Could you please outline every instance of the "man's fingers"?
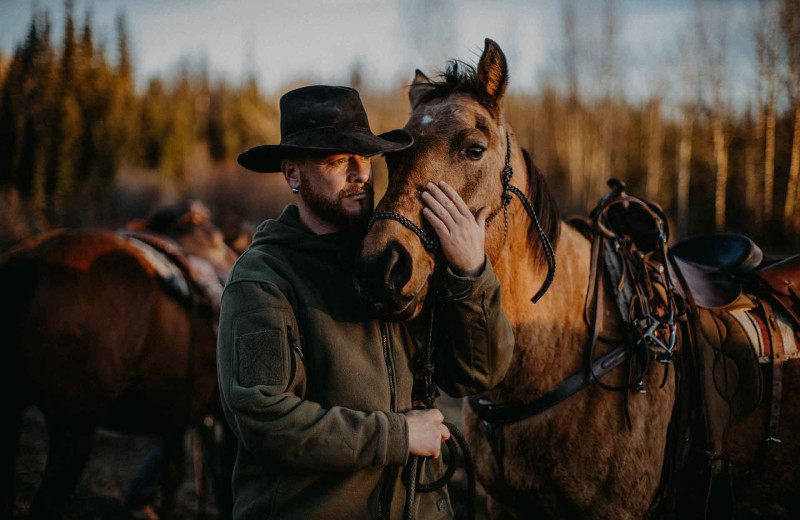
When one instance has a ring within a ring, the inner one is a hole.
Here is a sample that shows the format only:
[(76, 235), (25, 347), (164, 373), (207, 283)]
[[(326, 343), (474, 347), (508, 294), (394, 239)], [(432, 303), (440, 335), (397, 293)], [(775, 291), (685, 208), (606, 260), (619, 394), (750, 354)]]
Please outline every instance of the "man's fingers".
[(430, 181), (426, 186), (429, 192), (435, 199), (448, 213), (455, 223), (459, 218), (463, 218), (463, 216), (457, 207), (455, 203), (440, 187)]
[(463, 216), (471, 218), (472, 214), (469, 208), (455, 189), (450, 186), (446, 181), (440, 181), (440, 187), (443, 191), (454, 203), (456, 207)]
[(434, 229), (440, 238), (448, 237), (450, 232), (446, 225), (442, 221), (430, 208), (425, 207), (423, 210), (423, 215), (428, 221)]
[(481, 227), (485, 227), (485, 222), (488, 217), (490, 213), (491, 208), (488, 206), (484, 206), (477, 211), (475, 216), (477, 224)]
[(423, 192), (422, 197), (423, 201), (427, 206), (445, 225), (449, 229), (454, 229), (456, 225), (451, 212), (443, 206), (441, 202), (429, 192)]
[(446, 426), (442, 424), (441, 427), (441, 437), (442, 441), (445, 441), (450, 438), (450, 434), (451, 435), (449, 430)]

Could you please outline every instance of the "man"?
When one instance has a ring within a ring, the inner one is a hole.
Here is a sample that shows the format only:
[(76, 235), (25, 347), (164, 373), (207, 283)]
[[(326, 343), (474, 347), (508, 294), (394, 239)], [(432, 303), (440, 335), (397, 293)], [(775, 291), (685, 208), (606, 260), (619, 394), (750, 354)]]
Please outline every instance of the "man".
[[(407, 149), (414, 141), (405, 130), (374, 136), (357, 92), (347, 87), (309, 86), (286, 93), (281, 100), (281, 144), (258, 146), (240, 154), (239, 163), (257, 172), (281, 171), (297, 199), (276, 218), (261, 223), (250, 245), (230, 273), (223, 296), (218, 341), (219, 381), (224, 412), (240, 443), (233, 479), (234, 518), (360, 519), (364, 518), (399, 519), (402, 515), (406, 491), (398, 472), (411, 455), (436, 458), (436, 464), (424, 464), (423, 482), (438, 478), (440, 443), (450, 435), (438, 410), (411, 410), (412, 375), (409, 354), (426, 340), (413, 334), (407, 323), (377, 321), (357, 295), (351, 276), (355, 255), (373, 211), (373, 174), (369, 157)], [(437, 327), (449, 327), (459, 349), (448, 354), (458, 378), (451, 388), (484, 391), (501, 380), (510, 362), (514, 340), (511, 328), (502, 310), (500, 285), (483, 250), (484, 223), (489, 207), (483, 207), (460, 231), (466, 239), (443, 250), (449, 265), (437, 291), (450, 296), (451, 318)], [(452, 510), (445, 490), (417, 495), (416, 519), (451, 518)], [(429, 207), (441, 212), (444, 197), (461, 201), (452, 188), (430, 186), (424, 199)], [(467, 338), (487, 338), (484, 342), (470, 344)], [(426, 211), (426, 219), (435, 219), (435, 212)]]

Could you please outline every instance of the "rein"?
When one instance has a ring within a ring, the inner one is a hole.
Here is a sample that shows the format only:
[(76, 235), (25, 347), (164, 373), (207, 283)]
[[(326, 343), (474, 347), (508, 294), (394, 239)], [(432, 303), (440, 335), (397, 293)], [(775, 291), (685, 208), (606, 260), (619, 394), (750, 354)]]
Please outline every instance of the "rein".
[[(452, 477), (456, 468), (458, 449), (460, 447), (465, 459), (469, 500), (467, 515), (469, 519), (475, 519), (475, 468), (468, 446), (462, 432), (453, 423), (443, 422), (452, 435), (445, 443), (451, 459), (443, 476), (433, 483), (419, 483), (421, 469), (420, 456), (412, 456), (403, 471), (402, 478), (407, 490), (404, 519), (412, 520), (416, 493), (431, 492), (442, 488)], [(514, 172), (510, 163), (511, 155), (509, 135), (506, 131), (506, 140), (507, 144), (504, 167), (501, 174), (502, 190), (500, 207), (487, 217), (485, 224), (488, 227), (501, 210), (504, 214), (504, 242), (508, 232), (508, 215), (507, 208), (512, 199), (512, 194), (518, 197), (529, 217), (533, 221), (545, 252), (548, 266), (548, 271), (543, 284), (531, 300), (534, 304), (543, 296), (550, 286), (555, 275), (556, 261), (553, 248), (539, 221), (532, 203), (524, 193), (510, 183)], [(438, 392), (433, 376), (435, 367), (432, 361), (433, 351), (433, 328), (436, 304), (431, 305), (427, 342), (415, 362), (415, 374), (422, 376), (423, 384), (420, 399), (424, 405), (420, 408), (433, 408), (435, 399)], [(425, 249), (435, 257), (440, 250), (440, 243), (437, 237), (429, 235), (407, 217), (396, 212), (385, 210), (374, 214), (368, 226), (368, 232), (377, 220), (384, 219), (395, 220), (417, 235)], [(432, 279), (431, 287), (435, 286)]]

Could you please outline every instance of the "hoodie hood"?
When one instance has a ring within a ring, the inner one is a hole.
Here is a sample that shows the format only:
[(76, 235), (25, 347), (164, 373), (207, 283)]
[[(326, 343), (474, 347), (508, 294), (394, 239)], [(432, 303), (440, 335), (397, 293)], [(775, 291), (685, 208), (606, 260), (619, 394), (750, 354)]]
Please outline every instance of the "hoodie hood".
[(346, 232), (337, 232), (318, 235), (312, 232), (300, 219), (298, 206), (293, 203), (287, 204), (277, 219), (267, 219), (259, 225), (253, 237), (250, 248), (267, 245), (279, 245), (288, 246), (295, 250), (313, 254), (332, 253), (352, 260), (364, 236), (360, 233)]

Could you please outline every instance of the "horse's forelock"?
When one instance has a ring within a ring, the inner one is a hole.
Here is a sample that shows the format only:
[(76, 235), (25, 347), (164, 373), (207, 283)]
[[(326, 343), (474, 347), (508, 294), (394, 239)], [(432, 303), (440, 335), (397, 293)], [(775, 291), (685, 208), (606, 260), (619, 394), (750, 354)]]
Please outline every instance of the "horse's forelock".
[(449, 60), (445, 70), (436, 74), (441, 80), (428, 80), (428, 84), (431, 88), (421, 97), (420, 102), (425, 102), (448, 97), (454, 94), (463, 93), (467, 93), (475, 95), (476, 100), (493, 114), (497, 114), (498, 105), (492, 100), (487, 100), (482, 98), (480, 94), (478, 74), (476, 67), (461, 60), (454, 59)]

